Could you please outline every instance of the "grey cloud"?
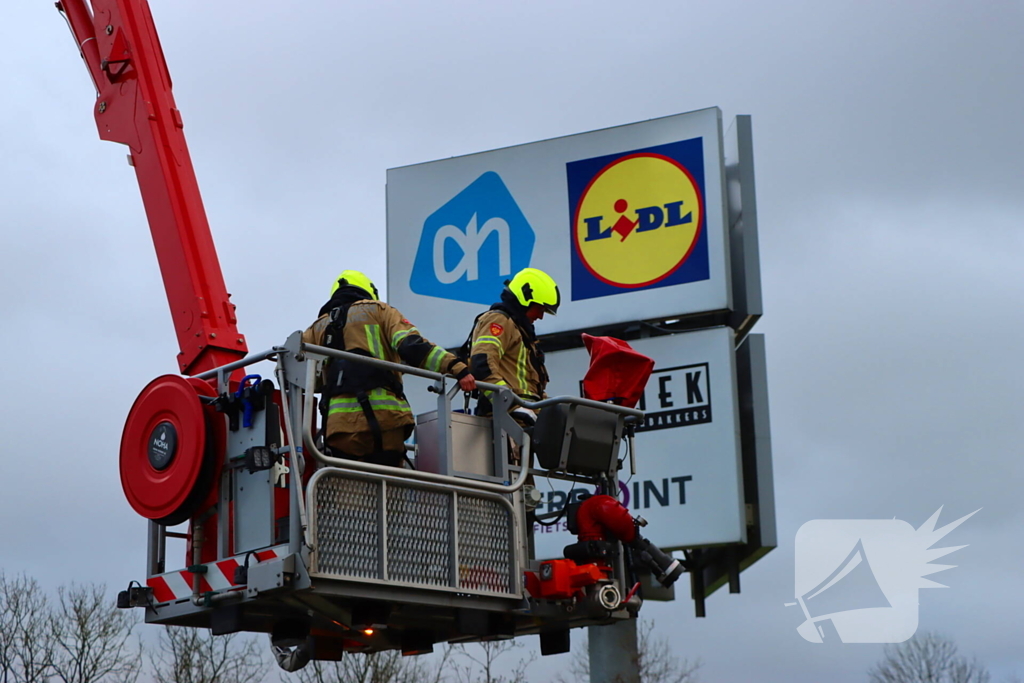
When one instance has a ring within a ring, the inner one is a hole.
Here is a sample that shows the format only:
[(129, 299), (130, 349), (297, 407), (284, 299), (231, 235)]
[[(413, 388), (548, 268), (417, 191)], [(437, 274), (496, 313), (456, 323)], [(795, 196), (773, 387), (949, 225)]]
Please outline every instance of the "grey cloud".
[[(646, 606), (683, 655), (705, 659), (707, 680), (860, 681), (881, 647), (814, 648), (794, 632), (799, 619), (781, 604), (793, 599), (793, 538), (801, 523), (816, 518), (898, 517), (917, 525), (944, 503), (944, 519), (984, 509), (956, 532), (956, 568), (936, 577), (951, 588), (921, 592), (922, 627), (946, 632), (1002, 673), (1024, 669), (1016, 641), (1022, 605), (1012, 582), (1019, 572), (1021, 402), (1021, 231), (1024, 136), (1020, 131), (1024, 17), (1019, 3), (675, 3), (480, 3), (246, 4), (246, 8), (189, 0), (153, 5), (222, 264), (250, 348), (268, 348), (310, 321), (338, 270), (355, 265), (384, 282), (385, 169), (712, 106), (754, 117), (766, 315), (757, 327), (767, 335), (780, 547), (743, 575), (743, 594), (713, 596), (706, 621), (693, 620), (688, 601)], [(158, 374), (174, 372), (175, 342), (135, 181), (120, 147), (98, 141), (91, 117), (92, 91), (70, 37), (49, 3), (18, 4), (2, 30), (4, 49), (17, 66), (0, 74), (3, 177), (0, 183), (0, 341), (9, 352), (0, 411), (0, 520), (0, 565), (11, 571), (29, 570), (50, 586), (75, 578), (121, 585), (142, 575), (145, 525), (130, 512), (120, 493), (116, 455), (123, 418), (141, 387)], [(535, 665), (543, 672), (565, 665), (559, 658)]]

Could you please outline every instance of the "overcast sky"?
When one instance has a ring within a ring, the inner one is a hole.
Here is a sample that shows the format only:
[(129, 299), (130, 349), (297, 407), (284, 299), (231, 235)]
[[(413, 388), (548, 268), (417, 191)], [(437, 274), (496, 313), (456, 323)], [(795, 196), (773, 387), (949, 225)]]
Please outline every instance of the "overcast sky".
[[(793, 601), (793, 541), (800, 524), (818, 518), (894, 518), (918, 525), (944, 504), (943, 522), (983, 508), (946, 540), (969, 546), (947, 559), (958, 567), (933, 577), (950, 588), (920, 591), (921, 628), (946, 633), (1001, 677), (1024, 670), (1020, 637), (1024, 611), (1022, 347), (1024, 172), (1024, 5), (1020, 2), (515, 2), (211, 3), (200, 0), (151, 0), (229, 290), (251, 349), (269, 348), (313, 319), (332, 277), (342, 268), (359, 268), (384, 283), (385, 169), (709, 107), (753, 116), (765, 314), (756, 329), (767, 337), (779, 547), (744, 574), (742, 595), (715, 594), (698, 621), (688, 600), (645, 606), (681, 656), (704, 660), (704, 681), (862, 682), (881, 645), (812, 645), (799, 638)], [(49, 0), (11, 2), (0, 33), (5, 54), (0, 112), (0, 342), (6, 351), (5, 391), (0, 399), (0, 569), (33, 574), (49, 588), (75, 579), (120, 586), (144, 576), (145, 524), (124, 502), (116, 466), (122, 420), (139, 390), (156, 375), (176, 372), (176, 344), (133, 172), (121, 147), (99, 141), (92, 116), (93, 90), (68, 31)], [(565, 656), (535, 663), (538, 681), (567, 661)]]

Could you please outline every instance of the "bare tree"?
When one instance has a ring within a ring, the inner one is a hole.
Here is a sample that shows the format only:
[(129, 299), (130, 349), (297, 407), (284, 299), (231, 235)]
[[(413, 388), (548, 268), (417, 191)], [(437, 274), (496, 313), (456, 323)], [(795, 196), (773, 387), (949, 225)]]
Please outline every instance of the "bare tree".
[(51, 662), (52, 674), (63, 683), (97, 683), (110, 681), (133, 683), (138, 677), (141, 666), (141, 648), (131, 643), (131, 635), (137, 621), (132, 613), (117, 609), (103, 586), (97, 584), (73, 585), (60, 587), (57, 600), (49, 617), (49, 629), (53, 644)]
[(150, 656), (155, 683), (243, 683), (261, 680), (267, 672), (268, 664), (263, 655), (262, 643), (251, 637), (240, 637), (236, 634), (213, 636), (209, 630), (189, 627), (167, 626), (161, 634), (158, 642), (159, 650)]
[[(673, 653), (666, 638), (654, 635), (655, 622), (651, 620), (643, 620), (638, 623), (637, 644), (637, 669), (640, 683), (699, 683), (697, 673), (702, 665), (699, 660), (691, 662), (687, 659), (681, 659)], [(590, 679), (589, 644), (585, 640), (583, 646), (574, 652), (569, 667), (570, 680), (580, 683), (588, 683)], [(561, 675), (557, 679), (565, 683), (565, 677)]]
[(330, 662), (314, 661), (290, 677), (282, 675), (282, 681), (292, 681), (297, 679), (301, 683), (440, 683), (451, 650), (446, 647), (439, 664), (432, 666), (419, 657), (403, 657), (400, 651), (385, 651), (377, 653), (363, 654), (357, 653), (347, 654), (339, 661)]
[(668, 640), (664, 637), (652, 635), (656, 623), (652, 620), (639, 623), (638, 640), (638, 667), (641, 683), (697, 683), (697, 673), (702, 664), (699, 660), (692, 662), (686, 659), (679, 659), (673, 652)]
[(987, 669), (976, 660), (958, 654), (958, 647), (950, 640), (933, 633), (917, 634), (911, 639), (899, 644), (886, 646), (882, 660), (869, 671), (869, 680), (873, 683), (987, 683), (991, 680)]
[(526, 658), (521, 655), (508, 676), (498, 673), (497, 660), (507, 654), (520, 650), (523, 646), (513, 640), (499, 640), (497, 641), (484, 641), (476, 644), (455, 646), (454, 656), (457, 661), (453, 663), (453, 671), (459, 683), (523, 683), (527, 681), (526, 670), (533, 661), (533, 657)]
[(23, 575), (9, 578), (0, 572), (0, 683), (44, 683), (48, 676), (53, 643), (48, 625), (48, 601), (35, 579)]

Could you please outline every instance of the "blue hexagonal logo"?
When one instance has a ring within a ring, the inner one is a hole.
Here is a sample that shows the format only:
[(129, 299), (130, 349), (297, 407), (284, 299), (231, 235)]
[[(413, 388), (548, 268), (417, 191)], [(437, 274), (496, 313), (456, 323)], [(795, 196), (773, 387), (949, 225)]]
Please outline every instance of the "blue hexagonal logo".
[(410, 279), (410, 289), (417, 294), (485, 305), (497, 301), (505, 281), (521, 269), (529, 266), (535, 241), (535, 233), (499, 175), (494, 172), (486, 172), (427, 218), (424, 223)]

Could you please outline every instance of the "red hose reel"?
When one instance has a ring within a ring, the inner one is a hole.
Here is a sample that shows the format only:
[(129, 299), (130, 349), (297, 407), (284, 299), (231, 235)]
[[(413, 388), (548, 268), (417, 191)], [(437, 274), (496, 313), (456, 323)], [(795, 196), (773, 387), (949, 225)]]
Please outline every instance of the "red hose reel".
[(224, 444), (223, 416), (218, 415), (212, 406), (204, 406), (198, 397), (215, 395), (214, 389), (205, 381), (173, 375), (164, 375), (153, 380), (142, 390), (130, 410), (122, 435), (120, 450), (120, 474), (123, 490), (130, 505), (141, 516), (167, 526), (176, 525), (192, 517), (207, 500), (220, 473), (223, 458), (217, 456), (218, 444)]

